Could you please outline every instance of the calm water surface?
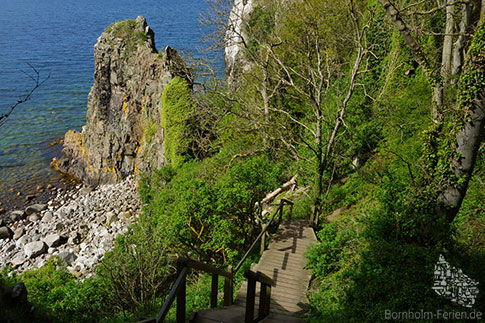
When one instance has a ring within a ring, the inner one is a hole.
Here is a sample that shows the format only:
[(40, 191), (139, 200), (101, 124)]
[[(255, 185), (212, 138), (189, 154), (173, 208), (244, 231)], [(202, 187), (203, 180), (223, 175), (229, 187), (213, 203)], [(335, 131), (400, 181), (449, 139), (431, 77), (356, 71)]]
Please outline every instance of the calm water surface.
[(49, 168), (49, 162), (59, 151), (59, 147), (48, 145), (54, 138), (62, 136), (69, 129), (80, 130), (85, 121), (87, 97), (93, 81), (94, 58), (93, 47), (97, 39), (106, 27), (115, 21), (135, 18), (140, 15), (144, 16), (155, 33), (156, 46), (160, 49), (168, 45), (181, 50), (192, 50), (196, 56), (199, 48), (203, 48), (202, 35), (208, 31), (199, 25), (199, 15), (208, 9), (204, 0), (160, 0), (156, 1), (138, 0), (4, 0), (0, 0), (0, 113), (4, 113), (34, 86), (34, 82), (23, 72), (33, 75), (28, 63), (39, 69), (41, 80), (49, 75), (49, 79), (36, 91), (31, 100), (17, 107), (6, 123), (0, 127), (0, 202), (7, 205), (18, 191), (23, 191), (23, 196), (40, 184), (55, 183), (59, 181), (59, 176)]

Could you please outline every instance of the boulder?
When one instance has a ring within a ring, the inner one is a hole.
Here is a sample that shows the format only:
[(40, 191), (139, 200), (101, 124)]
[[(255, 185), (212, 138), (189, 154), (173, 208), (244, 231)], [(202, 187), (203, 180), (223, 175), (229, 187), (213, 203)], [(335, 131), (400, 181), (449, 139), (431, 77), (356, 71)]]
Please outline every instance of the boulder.
[(60, 251), (58, 255), (59, 259), (66, 264), (69, 265), (77, 259), (77, 257), (74, 253), (67, 251)]
[(27, 259), (27, 258), (22, 252), (18, 252), (10, 261), (10, 264), (15, 268), (20, 266), (24, 264)]
[(34, 213), (39, 213), (47, 208), (47, 205), (45, 204), (35, 204), (30, 206), (25, 209), (25, 213), (28, 215), (30, 215)]
[(8, 239), (12, 237), (13, 235), (13, 233), (9, 227), (5, 226), (1, 227), (0, 228), (0, 240)]
[(50, 234), (45, 237), (44, 241), (47, 245), (49, 247), (56, 247), (62, 244), (62, 237), (58, 234)]
[(18, 240), (20, 238), (25, 234), (25, 230), (23, 226), (21, 226), (17, 228), (14, 232), (13, 238), (14, 240)]
[(28, 243), (24, 246), (24, 250), (25, 254), (28, 258), (34, 258), (46, 252), (47, 250), (47, 245), (42, 241), (36, 241)]
[(11, 211), (9, 214), (10, 221), (14, 222), (17, 221), (21, 220), (25, 218), (25, 212), (22, 210), (13, 210), (15, 211)]
[(105, 216), (106, 216), (106, 225), (110, 226), (111, 224), (117, 220), (117, 219), (116, 215), (112, 212), (107, 212)]
[(51, 212), (46, 212), (44, 216), (42, 218), (42, 222), (46, 222), (45, 223), (52, 221), (53, 217), (53, 213)]

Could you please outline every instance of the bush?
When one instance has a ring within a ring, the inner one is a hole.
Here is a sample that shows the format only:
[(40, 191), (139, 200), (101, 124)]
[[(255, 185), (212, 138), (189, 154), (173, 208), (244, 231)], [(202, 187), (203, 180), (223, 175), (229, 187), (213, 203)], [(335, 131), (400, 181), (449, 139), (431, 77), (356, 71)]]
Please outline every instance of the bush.
[(245, 250), (252, 241), (259, 225), (255, 222), (256, 209), (255, 202), (261, 199), (266, 193), (279, 185), (279, 177), (281, 166), (271, 162), (264, 156), (256, 156), (244, 159), (232, 159), (227, 153), (221, 153), (200, 163), (190, 162), (182, 165), (177, 169), (175, 174), (169, 169), (162, 170), (154, 175), (151, 180), (145, 180), (141, 188), (145, 200), (151, 200), (146, 208), (145, 217), (155, 223), (163, 225), (167, 233), (178, 248), (179, 253), (183, 249), (187, 252), (191, 252), (203, 261), (214, 261), (227, 264), (232, 263), (238, 252)]
[(174, 276), (173, 264), (168, 257), (171, 244), (168, 236), (162, 225), (156, 225), (147, 221), (141, 221), (133, 226), (123, 235), (118, 237), (114, 249), (107, 253), (98, 269), (98, 276), (107, 284), (109, 305), (116, 311), (121, 311), (149, 313), (154, 309), (156, 298), (165, 296), (169, 289)]

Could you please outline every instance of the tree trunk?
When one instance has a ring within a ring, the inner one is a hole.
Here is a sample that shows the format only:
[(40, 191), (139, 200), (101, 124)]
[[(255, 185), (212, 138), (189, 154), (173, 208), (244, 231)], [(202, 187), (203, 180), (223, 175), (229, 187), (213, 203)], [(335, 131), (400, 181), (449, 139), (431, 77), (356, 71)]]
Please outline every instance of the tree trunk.
[(424, 74), (428, 79), (433, 88), (433, 97), (432, 116), (435, 123), (439, 122), (442, 119), (441, 116), (440, 108), (443, 102), (443, 88), (440, 77), (436, 73), (435, 71), (429, 63), (426, 56), (417, 42), (411, 34), (409, 29), (400, 16), (400, 13), (394, 5), (388, 0), (379, 0), (379, 1), (386, 11), (391, 19), (395, 24), (417, 63), (419, 64)]
[[(468, 91), (471, 87), (478, 87), (472, 98), (460, 107), (466, 117), (463, 125), (456, 135), (457, 146), (455, 151), (459, 157), (452, 161), (453, 171), (459, 184), (450, 184), (438, 198), (439, 203), (437, 211), (438, 215), (444, 216), (450, 223), (454, 219), (459, 210), (466, 193), (469, 181), (472, 175), (480, 145), (484, 136), (485, 114), (485, 44), (484, 36), (485, 34), (485, 24), (483, 21), (475, 33), (475, 38), (472, 44), (473, 47), (469, 52), (468, 62), (462, 75), (462, 82), (469, 81), (462, 85), (463, 89)], [(472, 72), (474, 77), (469, 77)]]
[(465, 35), (470, 26), (471, 14), (471, 4), (462, 4), (462, 13), (460, 25), (460, 34), (454, 44), (453, 49), (453, 60), (452, 65), (451, 74), (456, 77), (461, 73), (462, 67), (464, 50), (465, 42)]
[(453, 47), (453, 37), (452, 35), (454, 31), (454, 11), (455, 5), (453, 4), (455, 0), (447, 0), (446, 15), (446, 23), (444, 40), (443, 45), (442, 54), (441, 75), (444, 82), (447, 82), (451, 73), (451, 67)]

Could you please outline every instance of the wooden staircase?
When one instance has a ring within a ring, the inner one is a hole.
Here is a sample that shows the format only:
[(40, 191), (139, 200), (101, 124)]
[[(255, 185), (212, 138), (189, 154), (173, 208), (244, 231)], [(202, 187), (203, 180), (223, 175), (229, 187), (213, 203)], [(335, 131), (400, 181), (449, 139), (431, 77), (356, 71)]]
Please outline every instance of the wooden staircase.
[[(281, 223), (276, 233), (272, 236), (272, 240), (268, 248), (262, 255), (258, 264), (254, 265), (253, 271), (258, 271), (266, 275), (274, 281), (275, 285), (271, 290), (270, 315), (260, 322), (282, 322), (289, 323), (304, 322), (298, 316), (306, 312), (308, 304), (306, 293), (311, 276), (310, 270), (303, 269), (307, 262), (303, 255), (308, 246), (317, 242), (313, 229), (308, 225), (308, 220), (294, 220)], [(198, 323), (205, 322), (235, 322), (240, 323), (245, 321), (245, 314), (248, 282), (244, 281), (233, 305), (218, 309), (203, 310), (193, 314), (189, 321)], [(259, 290), (256, 294), (256, 303), (255, 313), (258, 313), (259, 295)]]

